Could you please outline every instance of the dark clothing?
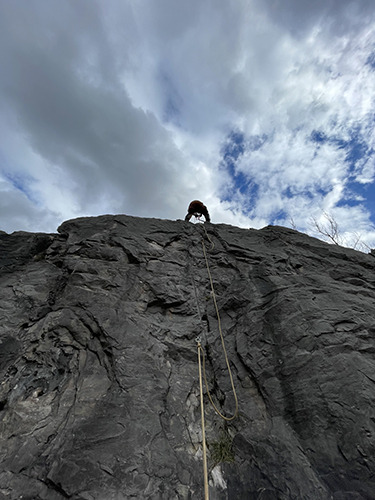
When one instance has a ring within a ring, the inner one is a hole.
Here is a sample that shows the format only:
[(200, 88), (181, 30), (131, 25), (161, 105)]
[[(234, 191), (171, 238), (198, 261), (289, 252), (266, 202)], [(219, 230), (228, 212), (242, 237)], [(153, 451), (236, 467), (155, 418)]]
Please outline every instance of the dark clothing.
[(200, 217), (202, 215), (206, 218), (206, 222), (210, 222), (210, 217), (207, 208), (202, 202), (198, 200), (193, 200), (190, 204), (188, 208), (188, 213), (185, 218), (185, 221), (189, 221), (192, 216)]

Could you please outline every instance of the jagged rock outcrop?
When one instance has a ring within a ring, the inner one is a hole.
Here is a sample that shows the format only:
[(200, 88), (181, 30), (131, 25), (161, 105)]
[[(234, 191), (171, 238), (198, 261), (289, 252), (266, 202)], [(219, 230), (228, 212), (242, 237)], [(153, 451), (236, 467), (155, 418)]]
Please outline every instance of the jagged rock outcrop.
[[(205, 345), (207, 374), (212, 392), (224, 414), (233, 412), (234, 402), (223, 356), (202, 248), (203, 226), (177, 221), (137, 218), (120, 215), (65, 221), (58, 234), (0, 233), (0, 323), (0, 498), (57, 500), (180, 499), (203, 499), (203, 481), (198, 371), (196, 337), (200, 335)], [(205, 226), (215, 248), (206, 243), (222, 325), (239, 401), (239, 417), (230, 423), (222, 421), (205, 401), (210, 478), (210, 499), (278, 499), (333, 500), (375, 499), (375, 257), (328, 244), (286, 228), (268, 227), (261, 230), (246, 230), (220, 224)]]

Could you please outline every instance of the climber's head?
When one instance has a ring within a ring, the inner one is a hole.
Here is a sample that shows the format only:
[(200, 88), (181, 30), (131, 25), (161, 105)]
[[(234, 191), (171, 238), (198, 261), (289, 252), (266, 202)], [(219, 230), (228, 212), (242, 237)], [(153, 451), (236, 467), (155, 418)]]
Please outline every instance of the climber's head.
[(209, 214), (207, 208), (201, 201), (197, 200), (193, 200), (190, 204), (188, 208), (188, 213), (185, 218), (188, 222), (193, 215), (198, 218), (203, 215), (205, 217), (206, 221), (206, 222), (210, 222), (210, 219)]

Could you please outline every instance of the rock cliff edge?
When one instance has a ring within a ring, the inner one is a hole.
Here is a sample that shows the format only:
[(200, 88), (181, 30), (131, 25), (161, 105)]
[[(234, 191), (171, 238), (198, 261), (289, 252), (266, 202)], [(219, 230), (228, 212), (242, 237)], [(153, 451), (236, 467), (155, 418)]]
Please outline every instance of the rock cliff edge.
[(34, 500), (203, 499), (202, 447), (196, 338), (200, 336), (204, 345), (208, 382), (217, 406), (227, 415), (234, 411), (234, 402), (218, 331), (218, 324), (201, 244), (205, 240), (225, 341), (239, 401), (239, 417), (230, 423), (222, 420), (205, 400), (211, 500), (282, 500), (375, 499), (375, 257), (326, 243), (281, 226), (246, 230), (222, 224), (206, 224), (209, 242), (202, 226), (179, 221), (137, 218), (121, 215), (78, 219), (64, 222), (56, 234), (0, 233), (0, 498)]

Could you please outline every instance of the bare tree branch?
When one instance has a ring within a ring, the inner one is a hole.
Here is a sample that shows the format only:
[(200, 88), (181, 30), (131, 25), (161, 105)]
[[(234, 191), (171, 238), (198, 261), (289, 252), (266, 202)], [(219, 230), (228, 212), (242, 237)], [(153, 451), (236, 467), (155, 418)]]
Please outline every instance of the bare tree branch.
[(336, 245), (340, 245), (341, 239), (338, 224), (334, 217), (326, 212), (322, 212), (326, 222), (321, 223), (314, 217), (311, 218), (313, 225), (318, 233), (324, 236), (330, 240)]
[(311, 225), (315, 230), (318, 233), (323, 236), (326, 241), (328, 240), (337, 245), (341, 245), (347, 247), (366, 253), (371, 253), (372, 250), (370, 246), (365, 243), (362, 239), (362, 235), (358, 232), (354, 232), (344, 236), (340, 233), (340, 229), (338, 223), (332, 215), (324, 211), (323, 212), (319, 222), (316, 217), (311, 217)]

